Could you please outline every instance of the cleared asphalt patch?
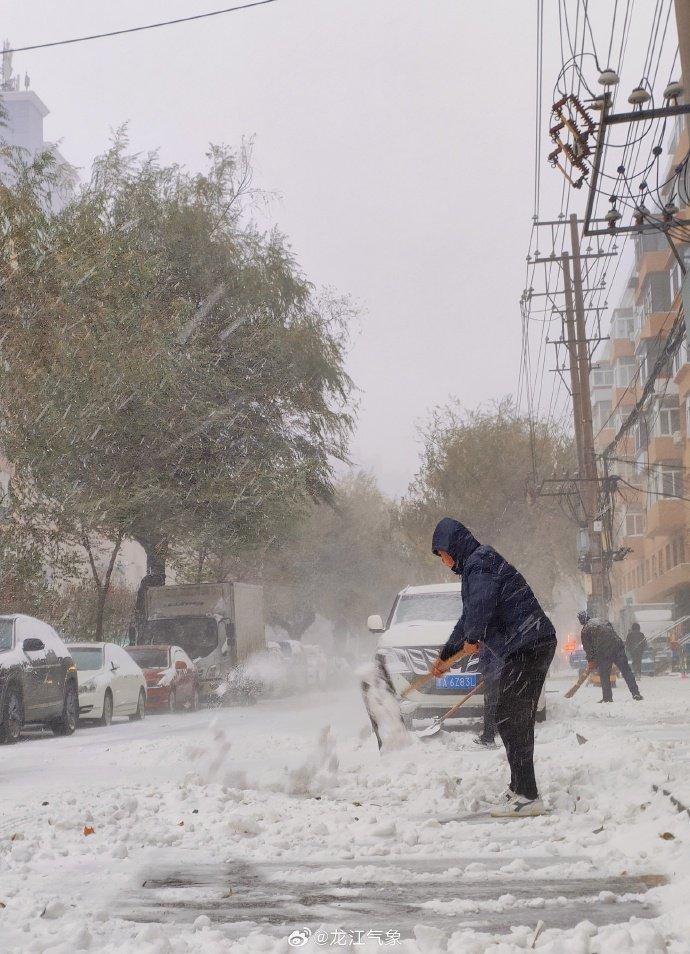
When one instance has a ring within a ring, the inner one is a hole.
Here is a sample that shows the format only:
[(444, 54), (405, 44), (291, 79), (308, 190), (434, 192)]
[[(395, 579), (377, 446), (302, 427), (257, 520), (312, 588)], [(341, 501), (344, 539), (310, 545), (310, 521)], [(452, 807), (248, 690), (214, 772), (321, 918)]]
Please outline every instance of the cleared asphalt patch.
[[(553, 858), (529, 859), (529, 869), (512, 876), (504, 872), (458, 873), (473, 860), (487, 864), (487, 859), (362, 859), (326, 864), (292, 862), (265, 864), (229, 863), (225, 865), (158, 865), (143, 873), (138, 892), (123, 899), (118, 914), (125, 919), (146, 923), (190, 923), (203, 914), (230, 936), (247, 932), (247, 925), (255, 925), (276, 936), (285, 936), (297, 927), (315, 929), (322, 925), (353, 931), (399, 931), (402, 938), (412, 937), (415, 925), (427, 924), (448, 932), (465, 928), (494, 933), (507, 933), (512, 925), (534, 925), (541, 919), (547, 928), (569, 928), (586, 919), (598, 926), (626, 922), (630, 917), (653, 918), (659, 913), (644, 897), (649, 889), (665, 882), (661, 875), (559, 878), (540, 876), (540, 869), (553, 865)], [(502, 853), (497, 865), (505, 866), (515, 859)], [(559, 858), (559, 863), (580, 860)]]

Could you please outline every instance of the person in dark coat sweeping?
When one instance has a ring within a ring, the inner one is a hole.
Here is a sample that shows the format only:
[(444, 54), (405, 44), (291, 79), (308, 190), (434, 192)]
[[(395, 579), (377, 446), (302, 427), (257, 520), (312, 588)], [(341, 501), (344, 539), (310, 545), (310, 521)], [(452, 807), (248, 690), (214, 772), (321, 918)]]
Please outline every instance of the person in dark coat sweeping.
[(544, 809), (538, 794), (533, 763), (534, 745), (534, 727), (539, 697), (556, 648), (555, 630), (523, 576), (492, 547), (480, 544), (468, 529), (455, 519), (446, 517), (439, 522), (433, 534), (432, 549), (447, 567), (462, 578), (462, 614), (432, 668), (435, 676), (441, 676), (447, 668), (446, 660), (463, 649), (469, 654), (476, 651), (478, 643), (498, 661), (500, 672), (497, 685), (495, 720), (497, 729), (505, 748), (511, 772), (510, 785), (500, 805), (491, 813), (495, 817), (517, 817), (542, 814)]
[(600, 676), (602, 691), (601, 703), (608, 703), (613, 701), (610, 678), (612, 666), (616, 665), (624, 679), (634, 700), (643, 700), (626, 655), (624, 644), (609, 621), (596, 617), (590, 617), (586, 611), (581, 611), (578, 615), (578, 619), (582, 625), (581, 640), (587, 658), (589, 671), (597, 669)]
[(648, 647), (647, 641), (641, 630), (639, 623), (633, 622), (625, 640), (625, 648), (632, 662), (632, 668), (636, 677), (640, 678), (642, 673), (642, 658)]

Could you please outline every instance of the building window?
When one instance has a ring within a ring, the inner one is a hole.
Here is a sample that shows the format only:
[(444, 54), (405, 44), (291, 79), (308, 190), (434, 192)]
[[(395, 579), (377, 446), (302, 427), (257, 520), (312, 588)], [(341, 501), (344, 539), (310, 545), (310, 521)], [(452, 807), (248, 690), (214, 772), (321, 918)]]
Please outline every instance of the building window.
[(682, 274), (680, 266), (677, 262), (673, 264), (670, 273), (670, 287), (672, 300), (674, 299), (681, 289), (682, 283)]
[(625, 520), (625, 536), (631, 537), (634, 536), (643, 536), (645, 531), (645, 514), (640, 512), (641, 513), (626, 513)]
[(683, 471), (680, 466), (669, 464), (664, 464), (652, 470), (649, 481), (648, 506), (652, 506), (660, 498), (678, 498), (683, 496)]
[(612, 387), (614, 376), (612, 368), (594, 368), (591, 373), (591, 385), (596, 388), (601, 387)]
[(613, 372), (615, 387), (620, 388), (628, 387), (632, 383), (638, 368), (638, 363), (634, 357), (626, 356), (619, 359), (616, 363)]
[(643, 301), (643, 310), (645, 317), (647, 317), (654, 312), (654, 305), (653, 292), (651, 284), (647, 284), (644, 294)]
[(605, 401), (597, 401), (594, 407), (593, 419), (595, 428), (597, 431), (602, 429), (610, 423), (612, 403), (609, 399)]
[(614, 338), (631, 340), (635, 335), (635, 320), (633, 316), (627, 316), (625, 317), (619, 317), (615, 318), (612, 329)]
[(688, 341), (684, 338), (679, 349), (676, 352), (673, 357), (672, 370), (672, 375), (675, 377), (683, 366), (688, 362)]
[(645, 418), (640, 418), (633, 427), (635, 450), (637, 454), (648, 446), (648, 439), (647, 424)]
[(674, 497), (681, 497), (683, 494), (683, 476), (682, 469), (675, 467), (666, 467), (661, 468), (661, 491), (665, 496)]
[(663, 250), (666, 246), (665, 238), (657, 229), (652, 232), (645, 232), (640, 234), (635, 237), (635, 248), (636, 262), (638, 265), (642, 256), (647, 252), (654, 251)]
[(657, 427), (658, 434), (662, 436), (669, 436), (680, 431), (680, 410), (676, 407), (661, 407), (658, 412)]
[(670, 543), (666, 545), (665, 551), (665, 555), (666, 559), (665, 561), (666, 569), (669, 570), (676, 563), (672, 563), (671, 545)]

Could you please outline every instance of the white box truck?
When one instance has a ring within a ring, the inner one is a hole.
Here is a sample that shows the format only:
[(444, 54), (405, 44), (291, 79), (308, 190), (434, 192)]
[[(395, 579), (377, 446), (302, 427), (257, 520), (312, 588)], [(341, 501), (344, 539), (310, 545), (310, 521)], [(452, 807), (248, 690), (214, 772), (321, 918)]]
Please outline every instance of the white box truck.
[(263, 593), (263, 586), (234, 582), (186, 584), (148, 588), (146, 595), (146, 619), (137, 634), (137, 642), (143, 644), (163, 644), (181, 646), (194, 662), (200, 674), (200, 695), (207, 700), (214, 691), (230, 682), (233, 674), (238, 672), (252, 655), (266, 651)]

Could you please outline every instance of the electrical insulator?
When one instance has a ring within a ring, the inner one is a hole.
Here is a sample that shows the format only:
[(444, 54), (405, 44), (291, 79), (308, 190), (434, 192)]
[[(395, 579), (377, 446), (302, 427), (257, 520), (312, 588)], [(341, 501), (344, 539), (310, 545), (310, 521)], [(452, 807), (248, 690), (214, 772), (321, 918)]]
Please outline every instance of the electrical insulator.
[(664, 90), (663, 95), (664, 99), (669, 100), (676, 100), (684, 91), (682, 84), (677, 81), (670, 81)]
[(633, 105), (642, 105), (650, 100), (651, 95), (646, 88), (638, 86), (639, 87), (634, 88), (628, 98), (628, 102)]
[(605, 87), (618, 85), (619, 77), (615, 70), (611, 68), (605, 68), (600, 74), (598, 80), (599, 84)]

